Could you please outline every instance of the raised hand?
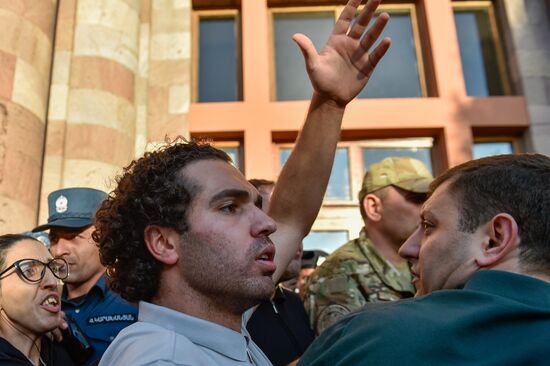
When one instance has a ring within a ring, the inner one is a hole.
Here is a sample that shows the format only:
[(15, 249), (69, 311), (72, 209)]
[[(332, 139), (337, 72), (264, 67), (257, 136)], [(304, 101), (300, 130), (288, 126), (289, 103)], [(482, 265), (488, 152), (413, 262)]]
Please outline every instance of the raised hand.
[(374, 50), (368, 52), (379, 37), (388, 21), (390, 16), (386, 13), (380, 14), (373, 25), (367, 30), (366, 35), (362, 36), (381, 0), (369, 0), (352, 25), (351, 24), (361, 0), (349, 0), (334, 27), (331, 35), (322, 50), (318, 53), (310, 39), (302, 34), (294, 34), (293, 39), (300, 48), (304, 56), (309, 77), (316, 92), (322, 96), (333, 101), (339, 106), (344, 106), (352, 100), (366, 85), (376, 66), (388, 49), (391, 42), (389, 38), (384, 38)]

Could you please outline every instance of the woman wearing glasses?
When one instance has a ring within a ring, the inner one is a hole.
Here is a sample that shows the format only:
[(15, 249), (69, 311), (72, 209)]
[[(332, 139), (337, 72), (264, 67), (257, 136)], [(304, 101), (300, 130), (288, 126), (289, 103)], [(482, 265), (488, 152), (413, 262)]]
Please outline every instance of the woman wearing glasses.
[(73, 364), (69, 357), (61, 347), (49, 339), (45, 334), (57, 328), (64, 322), (61, 310), (61, 281), (68, 276), (68, 266), (64, 259), (58, 258), (53, 258), (44, 245), (37, 240), (26, 236), (9, 234), (0, 236), (0, 366), (10, 365), (63, 366)]

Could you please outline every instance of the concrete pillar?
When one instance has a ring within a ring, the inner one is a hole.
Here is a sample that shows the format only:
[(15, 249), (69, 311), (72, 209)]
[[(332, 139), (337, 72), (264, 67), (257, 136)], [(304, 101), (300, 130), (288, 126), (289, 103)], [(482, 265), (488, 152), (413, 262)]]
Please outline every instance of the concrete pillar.
[(445, 141), (447, 159), (449, 168), (472, 158), (471, 151), (473, 140), (472, 132), (468, 121), (461, 117), (463, 109), (467, 109), (465, 84), (463, 79), (455, 77), (455, 75), (462, 75), (462, 70), (455, 26), (449, 26), (454, 24), (454, 19), (451, 0), (424, 0), (423, 4), (427, 15), (427, 26), (430, 34), (431, 50), (433, 57), (434, 71), (438, 92), (438, 97), (449, 106), (453, 106), (447, 112), (447, 124), (443, 133)]
[(2, 29), (0, 33), (0, 233), (18, 232), (30, 229), (36, 224), (38, 210), (44, 141), (45, 119), (49, 87), (53, 38), (57, 4), (57, 0), (10, 0), (0, 2), (0, 22)]
[(527, 136), (528, 150), (550, 155), (550, 146), (548, 142), (550, 136), (550, 44), (548, 40), (550, 36), (550, 10), (548, 1), (542, 0), (504, 0), (507, 18), (515, 48), (516, 62), (519, 68), (519, 77), (521, 81), (523, 92), (527, 101), (530, 118), (530, 126)]
[(42, 193), (41, 221), (45, 220), (47, 214), (46, 197), (53, 190), (64, 187), (84, 186), (107, 190), (112, 188), (115, 175), (134, 158), (135, 152), (136, 109), (135, 88), (138, 70), (141, 0), (61, 0), (60, 18), (57, 33), (65, 35), (56, 42), (48, 131), (46, 146), (45, 169)]

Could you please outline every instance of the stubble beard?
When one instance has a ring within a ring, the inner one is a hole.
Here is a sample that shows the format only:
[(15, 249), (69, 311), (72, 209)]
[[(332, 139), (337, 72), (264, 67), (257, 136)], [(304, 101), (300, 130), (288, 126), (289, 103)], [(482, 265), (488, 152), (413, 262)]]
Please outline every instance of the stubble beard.
[(188, 232), (182, 235), (181, 247), (184, 265), (180, 266), (183, 276), (189, 285), (196, 291), (202, 294), (218, 306), (234, 313), (242, 314), (246, 310), (271, 297), (275, 288), (274, 284), (270, 276), (254, 275), (253, 267), (256, 255), (266, 244), (265, 239), (257, 239), (248, 249), (244, 258), (250, 259), (248, 263), (240, 263), (234, 255), (227, 250), (233, 246), (227, 245), (223, 237), (216, 235), (209, 236)]

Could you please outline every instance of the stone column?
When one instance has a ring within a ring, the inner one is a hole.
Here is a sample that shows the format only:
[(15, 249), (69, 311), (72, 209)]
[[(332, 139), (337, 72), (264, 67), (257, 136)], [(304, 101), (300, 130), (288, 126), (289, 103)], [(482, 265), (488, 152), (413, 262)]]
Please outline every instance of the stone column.
[(19, 232), (33, 228), (36, 223), (38, 210), (44, 141), (45, 119), (49, 88), (54, 28), (57, 4), (57, 0), (26, 1), (22, 0), (0, 1), (0, 22), (2, 29), (0, 33), (0, 233)]
[(141, 0), (61, 0), (61, 7), (63, 11), (58, 26), (58, 34), (64, 34), (56, 43), (48, 132), (46, 146), (46, 158), (42, 194), (41, 221), (45, 220), (47, 215), (46, 198), (50, 191), (64, 187), (85, 186), (109, 191), (112, 187), (115, 175), (132, 160), (135, 154), (136, 103), (135, 98), (135, 86), (138, 67)]
[(528, 143), (528, 150), (550, 155), (550, 145), (548, 141), (550, 137), (550, 46), (549, 40), (550, 36), (550, 5), (549, 1), (539, 0), (520, 1), (514, 0), (504, 0), (507, 18), (515, 48), (516, 62), (519, 68), (519, 76), (527, 103), (530, 116), (530, 126), (527, 137)]

